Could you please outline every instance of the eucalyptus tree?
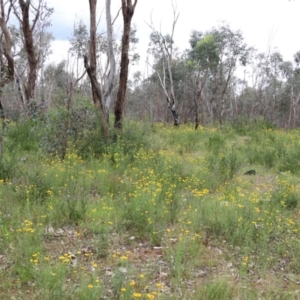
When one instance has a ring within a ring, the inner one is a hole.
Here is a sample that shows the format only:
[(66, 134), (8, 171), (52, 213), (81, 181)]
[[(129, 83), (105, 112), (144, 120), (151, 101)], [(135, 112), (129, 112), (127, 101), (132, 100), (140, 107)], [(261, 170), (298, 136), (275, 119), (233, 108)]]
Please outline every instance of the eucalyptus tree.
[(105, 69), (106, 72), (109, 70), (108, 74), (105, 74), (103, 87), (104, 91), (103, 95), (104, 99), (105, 111), (107, 122), (109, 122), (109, 109), (111, 104), (113, 87), (114, 86), (114, 82), (116, 71), (116, 64), (113, 43), (113, 23), (111, 18), (110, 9), (110, 4), (111, 6), (110, 0), (106, 0), (106, 15), (107, 37), (107, 61)]
[[(0, 26), (1, 30), (0, 41), (0, 97), (2, 96), (2, 88), (6, 85), (13, 81), (14, 77), (14, 59), (12, 53), (12, 42), (11, 35), (8, 28), (7, 24), (11, 10), (11, 5), (8, 5), (8, 8), (5, 7), (3, 0), (0, 0)], [(2, 103), (2, 99), (0, 98), (0, 117), (4, 119), (4, 108)], [(0, 156), (2, 153), (2, 135), (0, 135)]]
[(298, 118), (300, 111), (300, 105), (299, 107), (300, 99), (300, 51), (297, 51), (294, 56), (294, 60), (295, 66), (291, 68), (291, 76), (288, 76), (287, 84), (286, 85), (286, 89), (287, 101), (289, 100), (290, 103), (289, 108), (289, 112), (287, 120), (287, 123), (289, 127), (294, 127), (299, 126), (300, 122), (299, 123)]
[[(90, 14), (90, 25), (89, 48), (89, 60), (87, 55), (84, 55), (84, 65), (88, 75), (91, 83), (93, 102), (99, 113), (101, 123), (102, 127), (102, 132), (105, 138), (108, 138), (109, 134), (109, 129), (108, 118), (103, 97), (103, 90), (97, 78), (97, 63), (96, 32), (97, 28), (96, 23), (96, 14), (97, 0), (89, 0)], [(110, 7), (111, 0), (106, 0), (106, 15), (107, 31), (112, 39), (112, 27)], [(109, 62), (112, 73), (114, 72), (115, 65), (114, 62), (114, 56), (113, 60)], [(109, 54), (113, 53), (113, 50), (109, 50), (108, 57), (111, 58)], [(109, 43), (109, 47), (112, 47), (112, 43), (113, 42)]]
[(44, 74), (44, 78), (46, 87), (45, 92), (45, 105), (49, 108), (54, 100), (54, 106), (65, 106), (66, 102), (66, 99), (69, 99), (68, 95), (70, 92), (70, 85), (74, 85), (78, 76), (78, 73), (75, 79), (74, 72), (68, 71), (68, 66), (69, 62), (67, 60), (63, 60), (57, 64), (50, 64), (45, 67)]
[(45, 105), (49, 107), (51, 106), (53, 100), (59, 98), (57, 96), (60, 92), (63, 86), (62, 87), (64, 79), (65, 80), (64, 72), (65, 61), (62, 61), (57, 64), (52, 63), (46, 66), (44, 72), (44, 80), (47, 87), (44, 92), (45, 92)]
[[(116, 73), (119, 60), (117, 57), (120, 52), (120, 47), (118, 42), (115, 38), (113, 32), (113, 26), (107, 26), (110, 30), (106, 30), (106, 35), (103, 33), (96, 33), (96, 59), (97, 61), (96, 66), (97, 68), (96, 73), (98, 77), (99, 85), (100, 86), (103, 99), (103, 104), (105, 112), (105, 116), (109, 123), (109, 111), (112, 104), (113, 96), (113, 92), (117, 83)], [(90, 47), (89, 39), (90, 39), (87, 27), (81, 19), (79, 22), (75, 24), (72, 38), (69, 40), (71, 45), (69, 52), (71, 54), (71, 58), (75, 58), (77, 62), (89, 52), (89, 45)], [(110, 14), (106, 19), (106, 23), (110, 23), (113, 25), (116, 19), (111, 20)]]
[(78, 22), (74, 23), (73, 34), (71, 38), (69, 40), (71, 47), (70, 45), (69, 51), (72, 57), (74, 57), (77, 59), (82, 58), (89, 50), (89, 39), (88, 30), (86, 24), (82, 21), (84, 20), (79, 20)]
[[(1, 71), (0, 76), (0, 92), (3, 87), (14, 79), (14, 59), (12, 53), (12, 39), (7, 24), (9, 17), (11, 9), (11, 4), (6, 10), (3, 0), (0, 0), (0, 27), (2, 32), (0, 36), (0, 67)], [(0, 110), (2, 106), (0, 102)]]
[[(187, 61), (187, 67), (189, 67), (194, 74), (194, 78), (196, 89), (196, 97), (194, 97), (195, 124), (195, 129), (199, 128), (200, 120), (199, 111), (201, 107), (203, 110), (203, 105), (202, 101), (204, 88), (206, 87), (207, 80), (209, 75), (209, 71), (212, 73), (216, 72), (220, 60), (219, 56), (220, 54), (218, 45), (216, 39), (214, 35), (210, 33), (204, 34), (200, 32), (192, 31), (190, 41), (191, 49), (189, 53), (189, 58)], [(202, 121), (203, 122), (204, 115), (202, 112)]]
[(288, 114), (290, 99), (290, 87), (295, 86), (294, 82), (292, 85), (293, 71), (294, 67), (291, 62), (285, 61), (279, 51), (273, 52), (269, 51), (266, 53), (259, 53), (254, 55), (251, 64), (251, 73), (252, 83), (251, 81), (252, 90), (251, 94), (248, 94), (251, 105), (249, 108), (249, 118), (256, 118), (260, 116), (271, 122), (279, 124), (281, 123), (285, 123), (284, 119), (287, 119), (286, 114)]
[(22, 33), (21, 39), (22, 43), (22, 47), (26, 52), (28, 69), (26, 76), (26, 82), (23, 83), (25, 98), (25, 104), (30, 104), (35, 97), (35, 92), (39, 65), (42, 61), (43, 56), (45, 56), (47, 48), (48, 48), (51, 38), (49, 34), (47, 36), (47, 28), (51, 25), (50, 18), (53, 12), (53, 8), (49, 8), (45, 0), (38, 0), (37, 6), (36, 4), (29, 0), (17, 0), (19, 1), (10, 0), (10, 2), (13, 6), (15, 16), (19, 22), (19, 26)]
[[(93, 101), (99, 112), (104, 137), (109, 137), (109, 110), (111, 105), (114, 86), (116, 84), (115, 80), (116, 74), (116, 60), (117, 44), (114, 38), (113, 31), (113, 25), (119, 14), (119, 12), (113, 21), (111, 15), (111, 0), (106, 0), (106, 37), (102, 39), (103, 43), (97, 43), (96, 9), (97, 5), (97, 0), (89, 0), (90, 10), (90, 33), (88, 39), (89, 58), (86, 54), (83, 55), (84, 61), (84, 65), (91, 83)], [(122, 128), (123, 113), (127, 86), (130, 42), (137, 42), (134, 34), (135, 30), (131, 31), (131, 23), (137, 1), (126, 0), (122, 0), (122, 4), (121, 8), (123, 16), (123, 34), (121, 46), (120, 71), (118, 92), (115, 104), (115, 122), (114, 126), (118, 128)], [(100, 64), (100, 68), (98, 68), (97, 58), (98, 45), (100, 53), (99, 57), (102, 58), (104, 52), (106, 55), (106, 63)], [(83, 41), (87, 33), (82, 28), (79, 37)], [(73, 43), (73, 50), (79, 45), (82, 49), (82, 43)], [(100, 78), (97, 79), (98, 70), (100, 71)], [(132, 59), (136, 60), (138, 56), (134, 55)]]
[[(166, 69), (165, 60), (157, 54), (157, 58), (151, 67), (154, 71), (147, 79), (143, 81), (143, 87), (153, 91), (153, 93), (149, 92), (143, 104), (148, 109), (146, 110), (151, 111), (152, 119), (167, 122), (173, 122), (174, 126), (174, 115), (170, 109), (168, 99), (166, 96), (166, 91), (169, 96), (170, 88), (170, 76)], [(177, 117), (180, 116), (180, 123), (186, 123), (190, 118), (192, 110), (190, 100), (193, 96), (191, 85), (191, 76), (189, 68), (186, 67), (186, 59), (184, 54), (182, 54), (175, 48), (173, 52), (173, 58), (171, 64), (173, 89), (176, 100), (176, 113)], [(153, 54), (153, 48), (148, 51)], [(166, 98), (167, 100), (167, 106), (166, 103)]]
[(286, 74), (286, 66), (282, 55), (277, 51), (275, 51), (269, 55), (269, 62), (268, 67), (266, 70), (267, 77), (268, 79), (267, 86), (265, 90), (266, 98), (267, 100), (265, 114), (269, 121), (276, 122), (281, 116), (283, 112), (278, 111), (280, 101), (281, 103), (282, 94), (284, 89), (283, 88), (285, 84), (287, 72)]
[(274, 122), (276, 118), (276, 124), (280, 126), (290, 127), (294, 127), (299, 126), (300, 122), (298, 120), (300, 109), (299, 105), (300, 101), (300, 66), (299, 62), (300, 52), (296, 52), (294, 56), (294, 62), (282, 60), (278, 66), (277, 77), (277, 83), (275, 86), (273, 83), (273, 94), (277, 93), (276, 94), (276, 101), (274, 104), (276, 111), (275, 110)]
[[(148, 25), (153, 31), (150, 36), (150, 42), (148, 52), (152, 54), (156, 62), (161, 61), (162, 65), (162, 77), (158, 70), (154, 68), (155, 71), (159, 79), (160, 84), (164, 92), (167, 102), (168, 108), (172, 113), (174, 121), (174, 126), (179, 126), (179, 117), (177, 112), (176, 103), (176, 99), (174, 89), (173, 72), (172, 63), (173, 65), (174, 46), (173, 48), (174, 40), (174, 34), (177, 21), (178, 21), (179, 15), (173, 5), (173, 20), (171, 34), (164, 35), (159, 31), (156, 30), (153, 24)], [(166, 81), (168, 76), (168, 82)]]
[[(204, 33), (195, 31), (192, 33), (190, 41), (191, 48), (188, 64), (195, 72), (197, 95), (195, 102), (195, 117), (196, 121), (195, 128), (197, 128), (199, 124), (198, 110), (201, 105), (203, 111), (206, 105), (210, 116), (210, 121), (213, 122), (217, 112), (219, 115), (219, 120), (222, 125), (226, 110), (226, 93), (228, 92), (231, 81), (239, 64), (243, 66), (247, 64), (249, 55), (252, 49), (244, 43), (244, 39), (240, 31), (234, 31), (226, 24), (221, 24), (220, 26)], [(205, 88), (207, 90), (205, 98), (203, 94)], [(204, 97), (205, 103), (202, 102)]]
[(137, 0), (131, 1), (133, 0), (122, 0), (123, 29), (122, 41), (121, 58), (121, 63), (119, 81), (119, 87), (115, 107), (115, 120), (114, 127), (121, 129), (122, 127), (124, 106), (126, 94), (128, 77), (129, 55), (130, 36), (131, 30), (131, 24), (137, 2)]

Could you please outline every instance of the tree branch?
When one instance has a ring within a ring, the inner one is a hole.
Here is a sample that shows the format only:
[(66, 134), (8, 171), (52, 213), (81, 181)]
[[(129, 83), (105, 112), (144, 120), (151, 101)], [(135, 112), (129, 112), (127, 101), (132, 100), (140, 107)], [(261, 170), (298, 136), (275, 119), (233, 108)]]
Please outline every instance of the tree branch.
[(0, 26), (2, 30), (5, 40), (5, 47), (3, 55), (4, 55), (7, 61), (7, 65), (6, 76), (0, 82), (0, 87), (2, 87), (8, 83), (9, 82), (13, 80), (14, 76), (14, 60), (11, 51), (12, 44), (11, 43), (11, 37), (6, 24), (4, 7), (3, 0), (1, 0), (1, 11)]
[(31, 30), (34, 31), (34, 29), (38, 20), (40, 16), (40, 9), (42, 0), (41, 0), (37, 3), (39, 3), (38, 6), (38, 7), (36, 10), (31, 3), (29, 2), (31, 5), (36, 11), (36, 14), (31, 27)]

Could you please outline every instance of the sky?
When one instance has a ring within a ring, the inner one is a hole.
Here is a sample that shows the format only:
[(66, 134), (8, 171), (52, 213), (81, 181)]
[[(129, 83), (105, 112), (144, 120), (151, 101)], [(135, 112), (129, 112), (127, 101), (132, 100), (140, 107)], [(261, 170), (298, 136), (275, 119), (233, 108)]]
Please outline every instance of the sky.
[[(300, 50), (300, 0), (183, 0), (173, 0), (173, 4), (177, 9), (179, 16), (175, 30), (174, 39), (175, 45), (181, 50), (187, 49), (189, 45), (188, 41), (192, 30), (196, 30), (204, 32), (218, 26), (223, 21), (227, 22), (232, 29), (242, 31), (246, 43), (265, 53), (270, 48), (279, 50), (285, 60), (293, 60), (293, 55)], [(74, 23), (82, 19), (89, 27), (89, 2), (83, 0), (79, 1), (69, 0), (48, 0), (48, 6), (54, 8), (54, 13), (52, 17), (52, 26), (49, 30), (54, 34), (55, 40), (52, 45), (53, 53), (48, 62), (59, 62), (67, 57), (68, 45), (68, 40), (72, 35)], [(137, 35), (139, 39), (138, 51), (141, 56), (140, 63), (136, 68), (144, 72), (146, 65), (146, 53), (151, 30), (147, 24), (151, 23), (164, 34), (171, 33), (173, 19), (172, 0), (138, 0), (132, 22), (137, 26)], [(100, 20), (99, 32), (105, 31), (105, 16), (104, 6), (106, 0), (98, 0), (98, 15)], [(113, 31), (119, 37), (122, 32), (122, 17), (120, 13)], [(112, 0), (112, 17), (116, 16), (122, 0)]]

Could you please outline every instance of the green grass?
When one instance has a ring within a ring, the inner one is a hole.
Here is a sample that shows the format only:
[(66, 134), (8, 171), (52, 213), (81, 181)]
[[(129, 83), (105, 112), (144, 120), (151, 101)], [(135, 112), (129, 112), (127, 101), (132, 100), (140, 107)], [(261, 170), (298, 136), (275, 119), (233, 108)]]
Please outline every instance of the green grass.
[[(192, 126), (168, 127), (161, 124), (152, 125), (129, 122), (125, 124), (124, 133), (104, 142), (98, 134), (97, 125), (82, 129), (76, 140), (70, 136), (65, 159), (45, 146), (45, 141), (55, 148), (49, 120), (8, 124), (4, 132), (4, 152), (0, 164), (0, 299), (121, 299), (299, 299), (300, 237), (298, 161), (300, 132), (296, 130), (287, 131), (271, 129), (267, 126), (246, 124), (243, 128), (226, 125), (222, 129), (201, 127), (196, 132)], [(247, 170), (256, 169), (256, 175), (243, 175)]]

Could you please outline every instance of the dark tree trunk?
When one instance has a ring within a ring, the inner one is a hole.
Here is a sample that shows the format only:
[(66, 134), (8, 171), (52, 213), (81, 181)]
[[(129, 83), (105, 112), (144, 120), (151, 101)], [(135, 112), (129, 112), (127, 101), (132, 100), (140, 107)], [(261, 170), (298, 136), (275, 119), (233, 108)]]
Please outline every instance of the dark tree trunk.
[(134, 4), (132, 4), (132, 0), (122, 0), (123, 27), (122, 48), (121, 58), (121, 62), (120, 77), (119, 86), (115, 108), (115, 120), (114, 127), (121, 129), (122, 127), (123, 115), (126, 93), (128, 76), (129, 54), (130, 33), (131, 27), (131, 22), (137, 2), (137, 0), (134, 1)]
[(90, 65), (89, 65), (87, 56), (84, 56), (84, 65), (91, 82), (92, 94), (94, 104), (99, 113), (102, 128), (102, 133), (106, 139), (109, 135), (109, 130), (107, 121), (102, 100), (103, 99), (102, 94), (101, 88), (97, 80), (96, 75), (97, 64), (96, 57), (96, 14), (97, 0), (89, 0), (90, 10), (90, 50), (89, 48), (90, 54)]
[(22, 23), (21, 25), (24, 37), (25, 47), (27, 54), (29, 68), (29, 72), (26, 85), (25, 86), (25, 95), (27, 104), (31, 102), (34, 98), (35, 87), (37, 78), (37, 69), (39, 61), (39, 57), (36, 52), (34, 44), (33, 35), (33, 30), (40, 13), (39, 9), (37, 10), (34, 21), (32, 27), (30, 24), (30, 1), (19, 0), (19, 4), (21, 9), (22, 15)]
[[(225, 94), (227, 90), (229, 83), (231, 79), (231, 73), (229, 73), (227, 77), (227, 78), (224, 88), (222, 92), (221, 99), (221, 111), (219, 121), (222, 127), (223, 123), (223, 118), (225, 111)], [(230, 70), (231, 72), (231, 69)]]
[(200, 124), (199, 109), (200, 106), (201, 108), (201, 101), (203, 86), (200, 81), (200, 78), (198, 84), (199, 88), (197, 92), (197, 93), (194, 105), (195, 105), (195, 130), (197, 130)]

